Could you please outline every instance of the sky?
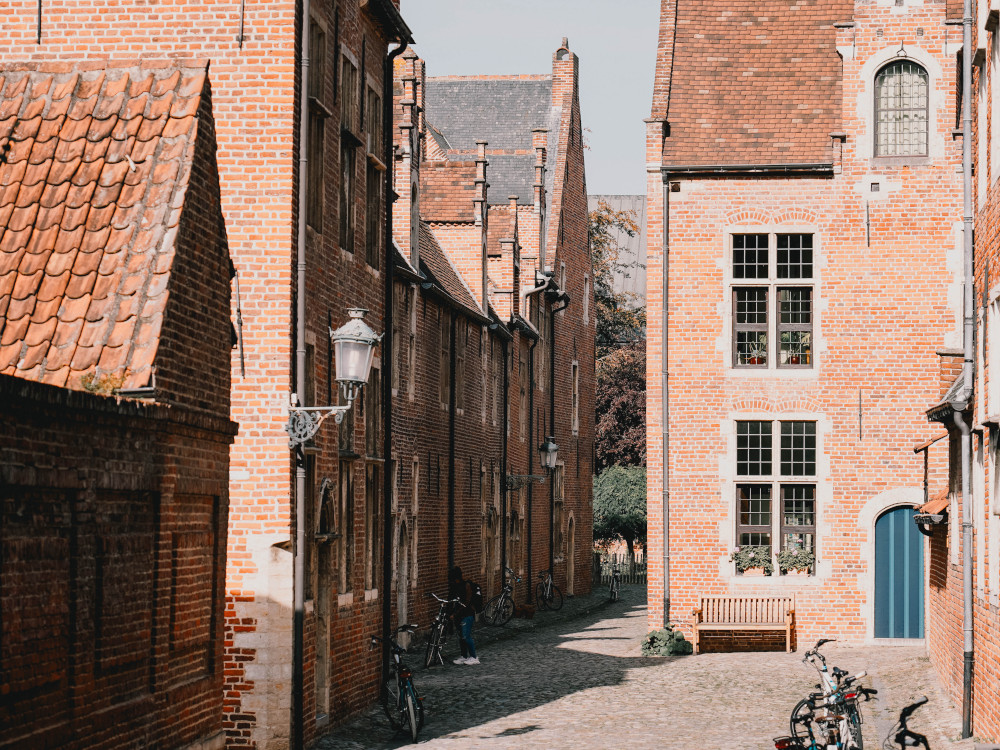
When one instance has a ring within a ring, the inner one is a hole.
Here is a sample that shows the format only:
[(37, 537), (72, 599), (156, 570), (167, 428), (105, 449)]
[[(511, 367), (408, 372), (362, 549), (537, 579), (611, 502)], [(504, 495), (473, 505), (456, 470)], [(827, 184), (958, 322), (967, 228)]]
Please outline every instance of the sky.
[(570, 49), (579, 57), (581, 111), (587, 149), (585, 156), (588, 194), (645, 194), (645, 118), (650, 115), (660, 0), (401, 0), (401, 10), (416, 42), (414, 49), (427, 63), (427, 76), (551, 73), (551, 60), (563, 37), (568, 37)]

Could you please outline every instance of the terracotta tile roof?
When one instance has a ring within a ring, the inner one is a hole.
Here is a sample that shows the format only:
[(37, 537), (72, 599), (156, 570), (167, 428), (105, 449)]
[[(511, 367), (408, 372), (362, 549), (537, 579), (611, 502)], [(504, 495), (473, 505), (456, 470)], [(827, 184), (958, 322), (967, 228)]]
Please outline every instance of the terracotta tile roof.
[(917, 508), (917, 512), (922, 514), (933, 515), (940, 514), (949, 507), (949, 493), (948, 489), (944, 489), (935, 494), (929, 501)]
[(852, 20), (853, 2), (846, 0), (698, 0), (666, 4), (661, 26), (677, 21), (672, 33), (661, 28), (661, 45), (672, 41), (672, 56), (661, 48), (656, 79), (667, 83), (656, 88), (652, 113), (669, 121), (669, 134), (664, 143), (664, 166), (829, 164), (833, 160), (830, 134), (840, 130), (841, 62), (836, 50), (834, 22)]
[(425, 223), (421, 221), (420, 232), (420, 271), (438, 286), (460, 307), (473, 316), (481, 318), (482, 314), (469, 287), (465, 283), (456, 269), (443, 251), (434, 235), (433, 230)]
[(475, 220), (476, 166), (474, 161), (443, 161), (421, 163), (420, 180), (420, 212), (422, 220), (437, 222), (471, 222)]
[(180, 215), (190, 173), (200, 102), (207, 75), (207, 63), (145, 63), (113, 68), (99, 63), (0, 64), (0, 372), (80, 390), (82, 375), (124, 375), (123, 388), (147, 386), (157, 350)]

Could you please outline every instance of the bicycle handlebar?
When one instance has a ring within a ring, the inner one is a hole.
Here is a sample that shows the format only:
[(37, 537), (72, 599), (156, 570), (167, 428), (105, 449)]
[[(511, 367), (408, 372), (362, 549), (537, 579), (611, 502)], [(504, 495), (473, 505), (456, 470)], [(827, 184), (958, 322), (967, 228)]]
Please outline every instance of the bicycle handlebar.
[(440, 597), (436, 594), (432, 592), (428, 592), (425, 596), (431, 597), (443, 604), (448, 604), (460, 602), (462, 600), (459, 598), (449, 599), (445, 599)]

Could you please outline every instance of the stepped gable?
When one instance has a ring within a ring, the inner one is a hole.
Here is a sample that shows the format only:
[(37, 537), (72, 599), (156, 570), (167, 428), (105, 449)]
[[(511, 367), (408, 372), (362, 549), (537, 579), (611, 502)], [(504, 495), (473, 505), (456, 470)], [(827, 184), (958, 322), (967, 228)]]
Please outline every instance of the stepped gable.
[(434, 236), (433, 231), (425, 222), (421, 222), (420, 231), (420, 272), (434, 283), (468, 314), (480, 319), (482, 314), (471, 290), (444, 252)]
[(107, 63), (0, 64), (0, 373), (82, 390), (81, 378), (88, 374), (123, 376), (123, 389), (149, 385), (165, 309), (179, 223), (190, 176), (207, 62), (144, 62), (125, 67), (109, 67)]
[(667, 119), (668, 131), (663, 150), (664, 166), (715, 166), (832, 164), (831, 134), (841, 129), (841, 61), (837, 52), (835, 23), (852, 21), (853, 2), (840, 0), (740, 0), (736, 2), (716, 0), (677, 3), (673, 13), (663, 17), (652, 116)]
[(558, 131), (562, 111), (552, 105), (552, 75), (513, 76), (427, 77), (424, 94), (426, 118), (436, 151), (443, 151), (453, 160), (475, 159), (477, 141), (488, 142), (489, 176), (488, 202), (492, 205), (507, 203), (507, 195), (518, 195), (520, 205), (532, 204), (535, 156), (532, 141), (532, 128), (549, 128), (548, 151), (550, 164), (554, 163), (558, 145)]

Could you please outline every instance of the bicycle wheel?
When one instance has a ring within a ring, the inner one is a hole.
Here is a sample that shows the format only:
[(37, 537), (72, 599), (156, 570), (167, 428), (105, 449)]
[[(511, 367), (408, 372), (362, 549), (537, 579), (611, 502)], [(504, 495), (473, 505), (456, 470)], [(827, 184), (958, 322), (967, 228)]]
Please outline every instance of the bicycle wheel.
[(847, 731), (845, 737), (845, 750), (863, 750), (862, 718), (860, 714), (860, 708), (848, 702), (846, 714)]
[(392, 728), (398, 731), (403, 726), (403, 705), (400, 699), (400, 685), (394, 675), (387, 679), (383, 685), (381, 696), (381, 701), (384, 712)]
[(413, 742), (416, 742), (420, 727), (417, 707), (419, 703), (416, 697), (414, 689), (411, 682), (407, 681), (404, 688), (405, 715), (411, 738)]
[(424, 666), (428, 668), (438, 661), (443, 664), (442, 647), (442, 636), (443, 624), (436, 623), (429, 634), (426, 648)]
[(619, 583), (616, 579), (612, 581), (610, 587), (610, 600), (614, 602), (618, 601), (620, 596), (619, 587)]
[(546, 605), (554, 611), (561, 609), (563, 605), (563, 597), (558, 587), (553, 584), (550, 590), (550, 595)]
[(513, 617), (514, 605), (513, 600), (506, 595), (502, 593), (489, 601), (485, 607), (483, 614), (485, 622), (490, 625), (497, 626), (503, 626)]
[(545, 595), (545, 583), (539, 583), (536, 587), (536, 605), (539, 610), (547, 609), (547, 598)]
[(812, 747), (817, 737), (823, 736), (819, 727), (815, 722), (815, 714), (813, 706), (809, 699), (802, 699), (795, 706), (790, 717), (790, 734), (806, 747)]

